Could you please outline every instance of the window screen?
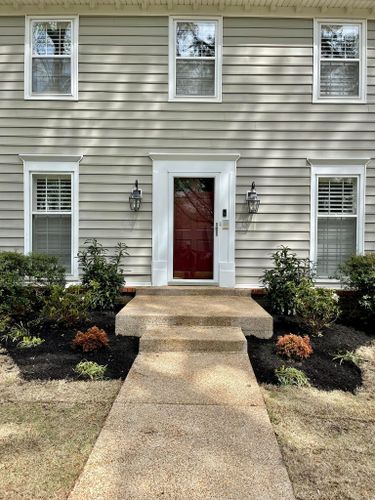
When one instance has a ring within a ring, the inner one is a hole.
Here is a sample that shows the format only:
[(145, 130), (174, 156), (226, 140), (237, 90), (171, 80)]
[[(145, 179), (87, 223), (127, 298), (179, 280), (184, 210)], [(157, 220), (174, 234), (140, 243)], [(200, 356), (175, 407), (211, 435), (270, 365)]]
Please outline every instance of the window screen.
[(45, 21), (33, 20), (31, 23), (31, 91), (33, 95), (72, 95), (72, 43), (73, 23), (69, 20), (49, 20)]
[(68, 273), (71, 273), (72, 249), (72, 199), (71, 177), (68, 175), (57, 175), (39, 176), (33, 175), (33, 182), (32, 230), (32, 252), (43, 253), (57, 257)]
[(176, 31), (175, 35), (176, 73), (175, 91), (177, 96), (215, 96), (216, 92), (217, 36), (217, 21), (205, 21), (177, 21), (175, 27)]
[(345, 98), (356, 97), (360, 97), (361, 49), (361, 24), (331, 24), (319, 23), (320, 35), (320, 53), (319, 70), (320, 74), (319, 91), (320, 97), (340, 97)]
[(334, 277), (338, 267), (342, 263), (351, 255), (356, 253), (357, 243), (357, 226), (358, 222), (357, 207), (357, 187), (358, 183), (357, 178), (344, 177), (340, 178), (326, 177), (319, 177), (318, 182), (317, 217), (317, 273), (319, 277)]

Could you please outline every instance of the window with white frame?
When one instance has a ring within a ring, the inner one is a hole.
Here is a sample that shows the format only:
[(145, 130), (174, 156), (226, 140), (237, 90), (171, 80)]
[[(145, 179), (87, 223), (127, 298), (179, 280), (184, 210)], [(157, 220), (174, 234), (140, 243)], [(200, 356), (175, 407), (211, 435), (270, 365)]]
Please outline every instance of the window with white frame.
[(318, 278), (335, 278), (339, 266), (352, 255), (363, 252), (363, 223), (364, 167), (345, 167), (339, 168), (317, 167), (313, 169), (312, 190), (312, 259), (315, 264)]
[(78, 18), (38, 18), (26, 17), (25, 55), (25, 97), (29, 99), (78, 99)]
[(65, 162), (31, 161), (24, 160), (25, 196), (25, 253), (35, 252), (57, 257), (60, 263), (66, 270), (67, 275), (77, 276), (77, 261), (76, 257), (78, 250), (78, 162), (69, 163)]
[(314, 97), (315, 101), (344, 102), (364, 102), (366, 95), (366, 22), (318, 20), (315, 24), (315, 60)]
[(170, 18), (169, 79), (169, 97), (173, 100), (221, 101), (221, 68), (222, 22), (221, 18), (202, 18), (198, 19), (188, 18)]

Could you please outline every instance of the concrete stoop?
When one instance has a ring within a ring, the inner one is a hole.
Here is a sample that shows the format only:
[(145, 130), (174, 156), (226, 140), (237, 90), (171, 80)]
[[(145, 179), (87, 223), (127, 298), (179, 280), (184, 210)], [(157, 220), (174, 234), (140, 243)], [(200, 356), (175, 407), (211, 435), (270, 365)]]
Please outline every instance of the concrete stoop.
[(245, 335), (253, 335), (260, 338), (270, 338), (273, 333), (273, 326), (272, 317), (256, 302), (251, 297), (234, 294), (236, 290), (207, 287), (198, 293), (198, 287), (175, 287), (160, 289), (160, 294), (153, 288), (140, 290), (134, 299), (129, 302), (116, 316), (116, 334), (141, 337), (146, 330), (152, 328), (161, 329), (168, 326), (199, 326), (240, 327)]
[[(162, 498), (172, 500), (294, 500), (293, 490), (265, 407), (264, 401), (246, 352), (246, 340), (239, 326), (195, 324), (179, 325), (167, 321), (161, 325), (153, 320), (142, 322), (136, 331), (140, 337), (140, 351), (117, 397), (85, 467), (70, 496), (69, 500), (150, 500)], [(136, 301), (147, 296), (142, 296), (132, 300), (137, 304), (130, 315), (120, 314), (119, 328), (129, 327), (129, 316), (140, 318), (141, 305), (147, 306), (147, 301)], [(151, 318), (160, 307), (166, 308), (166, 302), (151, 302), (145, 316)], [(182, 304), (175, 303), (180, 296), (176, 294), (168, 308), (168, 314), (171, 318), (173, 309), (182, 316)], [(199, 306), (186, 294), (193, 309), (184, 311), (184, 317), (198, 316)], [(208, 318), (207, 303), (201, 304), (203, 318)], [(149, 295), (148, 300), (158, 297)]]

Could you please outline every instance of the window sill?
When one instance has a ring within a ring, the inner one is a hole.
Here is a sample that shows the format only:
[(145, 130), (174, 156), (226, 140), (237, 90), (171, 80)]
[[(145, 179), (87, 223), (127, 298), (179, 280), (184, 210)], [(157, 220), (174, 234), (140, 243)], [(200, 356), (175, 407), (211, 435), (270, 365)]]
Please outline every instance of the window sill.
[(209, 98), (201, 97), (189, 97), (185, 96), (187, 97), (172, 97), (168, 98), (168, 102), (186, 102), (207, 103), (221, 103), (222, 101), (222, 97), (207, 97)]
[(28, 100), (47, 101), (79, 101), (78, 96), (74, 96), (68, 95), (70, 96), (66, 96), (60, 95), (62, 96), (52, 95), (44, 95), (42, 96), (26, 96), (25, 95), (24, 100)]
[(326, 98), (313, 98), (312, 103), (315, 104), (363, 104), (363, 105), (367, 104), (367, 99), (365, 98), (350, 98), (346, 99), (334, 98), (324, 99)]

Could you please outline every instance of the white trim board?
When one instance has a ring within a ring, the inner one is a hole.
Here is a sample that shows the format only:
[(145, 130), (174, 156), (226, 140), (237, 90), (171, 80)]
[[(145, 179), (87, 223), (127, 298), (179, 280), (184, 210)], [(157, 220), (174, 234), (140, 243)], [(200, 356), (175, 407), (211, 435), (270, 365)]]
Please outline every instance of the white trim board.
[[(78, 262), (77, 257), (79, 241), (79, 160), (75, 161), (66, 161), (66, 157), (62, 156), (50, 157), (52, 156), (26, 155), (19, 155), (23, 161), (24, 167), (24, 254), (28, 255), (32, 250), (32, 223), (31, 219), (32, 213), (32, 176), (41, 173), (45, 174), (70, 173), (72, 177), (72, 207), (71, 211), (72, 215), (72, 249), (71, 274), (67, 275), (67, 279), (73, 281), (78, 279)], [(33, 157), (35, 161), (27, 159)], [(83, 158), (79, 156), (74, 158)]]
[[(181, 158), (181, 155), (166, 154), (160, 152), (149, 154), (153, 160), (152, 210), (152, 286), (164, 286), (170, 284), (215, 284), (224, 287), (233, 287), (235, 283), (235, 198), (236, 164), (239, 154), (234, 155), (228, 160), (225, 153), (221, 159), (219, 154), (212, 158), (208, 159), (205, 153), (197, 153), (194, 159)], [(212, 281), (173, 280), (171, 274), (173, 258), (173, 209), (171, 188), (173, 176), (189, 176), (216, 177), (215, 196), (215, 224), (218, 223), (218, 233), (215, 252), (216, 275)], [(221, 216), (223, 209), (227, 209), (227, 226), (222, 224), (223, 220)]]

